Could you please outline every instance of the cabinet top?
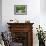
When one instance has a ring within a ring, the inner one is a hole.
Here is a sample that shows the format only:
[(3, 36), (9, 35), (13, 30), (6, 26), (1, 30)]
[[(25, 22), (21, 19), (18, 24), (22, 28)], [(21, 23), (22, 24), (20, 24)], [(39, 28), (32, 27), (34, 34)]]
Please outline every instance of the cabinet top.
[(35, 23), (6, 23), (9, 25), (25, 25), (26, 24), (33, 25)]

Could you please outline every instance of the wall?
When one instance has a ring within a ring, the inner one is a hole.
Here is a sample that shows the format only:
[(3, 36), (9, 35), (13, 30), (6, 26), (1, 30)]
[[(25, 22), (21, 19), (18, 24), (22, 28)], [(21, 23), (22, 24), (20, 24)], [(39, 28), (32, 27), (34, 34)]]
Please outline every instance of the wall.
[(2, 31), (2, 0), (0, 0), (0, 31)]
[[(40, 0), (2, 0), (2, 23), (3, 29), (1, 30), (6, 31), (8, 30), (8, 27), (7, 22), (9, 22), (9, 20), (14, 19), (15, 20), (16, 19), (20, 21), (18, 22), (25, 22), (25, 20), (30, 20), (31, 23), (34, 23), (33, 28), (33, 44), (34, 46), (38, 46), (38, 40), (36, 36), (36, 26), (37, 28), (40, 23), (44, 30), (46, 29), (45, 26), (46, 28), (46, 22), (44, 20), (46, 19), (46, 15), (42, 14), (41, 10), (42, 11), (41, 9), (43, 6), (40, 7)], [(14, 15), (14, 5), (16, 5), (17, 4), (22, 4), (27, 5), (27, 15)], [(41, 4), (42, 6), (42, 1)]]
[[(39, 24), (39, 20), (40, 8), (40, 0), (39, 1), (37, 0), (33, 1), (35, 0), (26, 0), (28, 1), (24, 0), (21, 0), (21, 3), (20, 0), (13, 0), (15, 1), (11, 0), (3, 0), (2, 3), (2, 22), (4, 27), (8, 21), (11, 19), (16, 19), (20, 21), (18, 22), (24, 22), (26, 20), (30, 20), (32, 22), (37, 23), (38, 22)], [(25, 5), (26, 3), (27, 7), (27, 15), (14, 15), (14, 5), (16, 5), (17, 4), (24, 4)], [(5, 26), (4, 28), (6, 30)], [(38, 21), (37, 22), (37, 20), (38, 20)]]
[(40, 0), (40, 23), (43, 28), (44, 31), (46, 31), (46, 20), (45, 22), (46, 18), (46, 0)]
[(40, 8), (41, 12), (45, 14), (46, 12), (46, 0), (40, 0)]

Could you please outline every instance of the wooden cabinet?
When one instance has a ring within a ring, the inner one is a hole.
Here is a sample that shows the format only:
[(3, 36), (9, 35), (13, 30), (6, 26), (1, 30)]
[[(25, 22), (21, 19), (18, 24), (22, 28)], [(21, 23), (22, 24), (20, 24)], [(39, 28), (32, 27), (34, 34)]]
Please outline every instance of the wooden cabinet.
[(13, 41), (20, 43), (24, 44), (21, 46), (33, 46), (33, 29), (32, 31), (33, 26), (32, 28), (33, 23), (6, 23), (10, 26), (8, 27), (9, 29), (10, 32), (11, 30)]

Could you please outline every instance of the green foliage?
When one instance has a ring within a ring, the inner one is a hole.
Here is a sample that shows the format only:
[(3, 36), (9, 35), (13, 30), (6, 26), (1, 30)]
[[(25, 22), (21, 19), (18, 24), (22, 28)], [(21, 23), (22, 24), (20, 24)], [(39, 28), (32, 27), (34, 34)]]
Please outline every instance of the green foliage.
[(41, 28), (39, 24), (39, 28), (35, 28), (37, 29), (37, 32), (36, 37), (38, 34), (38, 40), (42, 40), (40, 39), (45, 40), (45, 37), (42, 27)]
[(25, 5), (17, 5), (16, 7), (16, 11), (17, 13), (20, 9), (22, 12), (25, 12)]

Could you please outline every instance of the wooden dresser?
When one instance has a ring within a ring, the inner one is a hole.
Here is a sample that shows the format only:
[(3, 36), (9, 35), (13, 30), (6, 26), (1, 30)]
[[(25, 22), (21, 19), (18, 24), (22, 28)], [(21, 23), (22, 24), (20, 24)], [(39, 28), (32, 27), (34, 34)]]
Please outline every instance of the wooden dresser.
[[(32, 25), (34, 24), (32, 23), (6, 23), (10, 26), (8, 27), (10, 32), (12, 33), (12, 37), (13, 41), (15, 41), (17, 43), (22, 43), (22, 45), (20, 46), (33, 46), (33, 30), (31, 29), (33, 29)], [(18, 46), (19, 46), (19, 45), (18, 44)]]

